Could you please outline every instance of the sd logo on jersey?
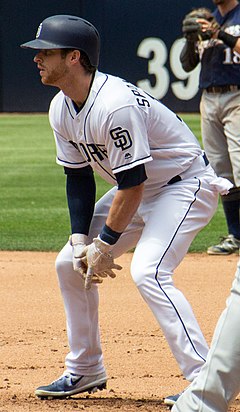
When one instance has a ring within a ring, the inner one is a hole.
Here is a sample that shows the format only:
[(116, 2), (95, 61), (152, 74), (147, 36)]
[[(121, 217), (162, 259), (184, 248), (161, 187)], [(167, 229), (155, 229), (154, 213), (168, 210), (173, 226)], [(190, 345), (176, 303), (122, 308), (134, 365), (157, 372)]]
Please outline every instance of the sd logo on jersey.
[(127, 129), (124, 129), (120, 126), (110, 130), (110, 134), (112, 138), (115, 142), (114, 143), (117, 148), (122, 148), (120, 149), (125, 150), (131, 147), (132, 145), (132, 140), (130, 134)]

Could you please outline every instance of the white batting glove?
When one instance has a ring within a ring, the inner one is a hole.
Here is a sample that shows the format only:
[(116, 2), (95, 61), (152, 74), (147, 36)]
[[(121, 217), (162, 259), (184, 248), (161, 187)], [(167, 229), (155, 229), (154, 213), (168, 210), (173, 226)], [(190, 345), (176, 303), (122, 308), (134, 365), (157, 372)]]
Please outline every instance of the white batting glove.
[(73, 270), (79, 272), (82, 276), (86, 273), (87, 267), (80, 258), (81, 254), (86, 246), (87, 240), (87, 235), (75, 233), (70, 236), (69, 240), (73, 250)]
[[(96, 238), (94, 238), (92, 243), (84, 248), (81, 255), (82, 259), (81, 260), (84, 265), (87, 266), (87, 271), (85, 277), (85, 288), (90, 289), (92, 283), (102, 283), (103, 279), (100, 279), (108, 276), (115, 279), (116, 275), (112, 269), (121, 270), (122, 266), (114, 263), (113, 257), (111, 251), (112, 246), (105, 242), (101, 240), (99, 236)], [(98, 281), (96, 282), (97, 277)]]

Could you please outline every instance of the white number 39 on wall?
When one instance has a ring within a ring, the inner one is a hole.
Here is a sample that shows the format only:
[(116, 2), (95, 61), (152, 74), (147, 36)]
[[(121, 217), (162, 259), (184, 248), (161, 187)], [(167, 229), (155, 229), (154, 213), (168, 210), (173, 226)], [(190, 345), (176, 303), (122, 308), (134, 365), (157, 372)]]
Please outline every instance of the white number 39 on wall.
[(161, 39), (151, 37), (143, 40), (140, 44), (137, 51), (138, 56), (148, 59), (148, 73), (154, 76), (155, 80), (153, 85), (149, 79), (145, 79), (137, 81), (137, 85), (157, 99), (162, 99), (166, 94), (170, 86), (174, 95), (181, 100), (190, 100), (197, 94), (198, 90), (200, 64), (192, 71), (188, 73), (183, 70), (180, 61), (180, 54), (185, 41), (183, 38), (177, 40), (173, 43), (169, 53), (169, 60), (171, 71), (178, 80), (173, 82), (170, 84), (170, 76), (167, 67), (165, 66), (168, 56), (168, 50), (165, 44)]

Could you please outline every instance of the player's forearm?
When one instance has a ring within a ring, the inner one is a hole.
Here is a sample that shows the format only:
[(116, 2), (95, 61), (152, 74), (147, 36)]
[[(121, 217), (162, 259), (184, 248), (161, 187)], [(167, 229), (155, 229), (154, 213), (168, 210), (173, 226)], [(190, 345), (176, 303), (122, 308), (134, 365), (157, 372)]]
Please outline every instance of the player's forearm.
[(124, 231), (127, 226), (130, 222), (138, 207), (142, 198), (143, 189), (144, 187), (144, 183), (140, 184), (140, 185), (125, 189), (117, 191), (113, 200), (107, 219), (106, 223), (108, 227), (115, 231), (120, 233)]
[[(240, 37), (236, 37), (225, 31), (220, 28), (216, 29), (212, 31), (212, 38), (221, 40), (224, 44), (232, 49), (238, 53), (240, 53)], [(204, 20), (200, 19), (198, 21), (200, 22), (202, 26), (202, 30), (205, 31), (211, 29), (211, 27), (210, 23)]]
[(83, 234), (88, 235), (89, 229), (93, 214), (94, 210), (95, 202), (95, 194), (96, 190), (95, 185), (95, 181), (92, 173), (84, 173), (84, 170), (82, 174), (67, 174), (66, 191), (70, 218), (71, 224), (71, 233), (79, 233)]
[(187, 41), (186, 41), (184, 46), (181, 52), (180, 57), (180, 61), (184, 70), (187, 72), (189, 72), (193, 70), (197, 65), (199, 62), (199, 56), (195, 49), (196, 49), (196, 47), (195, 43)]
[(239, 38), (236, 37), (222, 30), (219, 30), (217, 34), (217, 38), (221, 40), (229, 47), (235, 50), (236, 51), (238, 51), (239, 49), (239, 44), (238, 46), (238, 50), (237, 49), (237, 43), (239, 39)]

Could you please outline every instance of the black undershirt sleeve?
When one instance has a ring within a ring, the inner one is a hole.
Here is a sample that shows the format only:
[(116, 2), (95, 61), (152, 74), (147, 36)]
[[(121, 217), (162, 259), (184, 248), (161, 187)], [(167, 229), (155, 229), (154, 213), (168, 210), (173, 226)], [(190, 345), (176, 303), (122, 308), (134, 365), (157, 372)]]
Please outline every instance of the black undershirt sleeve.
[(227, 46), (233, 49), (237, 43), (238, 37), (236, 37), (222, 30), (220, 30), (218, 34), (218, 39), (222, 40)]
[(146, 172), (144, 164), (141, 164), (125, 171), (120, 172), (115, 174), (117, 181), (118, 185), (118, 189), (124, 189), (132, 187), (139, 185), (144, 182), (147, 178)]
[(64, 171), (66, 175), (66, 191), (71, 225), (71, 229), (72, 233), (79, 233), (83, 234), (88, 235), (89, 229), (93, 214), (94, 210), (96, 194), (96, 188), (95, 181), (92, 168), (89, 166), (83, 167), (85, 168), (76, 169), (64, 167)]
[[(88, 235), (95, 205), (96, 193), (96, 186), (92, 167), (88, 166), (84, 168), (76, 169), (64, 167), (64, 171), (67, 177), (66, 182), (66, 190), (72, 233), (79, 233)], [(118, 183), (118, 189), (124, 189), (139, 185), (145, 181), (147, 177), (144, 165), (140, 165), (131, 169), (116, 174), (116, 178)]]
[(200, 60), (199, 57), (198, 53), (196, 51), (196, 46), (194, 42), (192, 42), (186, 41), (184, 46), (181, 52), (180, 57), (180, 61), (184, 70), (187, 72), (189, 72), (193, 70), (196, 67)]

